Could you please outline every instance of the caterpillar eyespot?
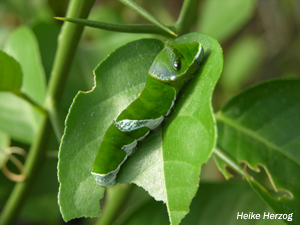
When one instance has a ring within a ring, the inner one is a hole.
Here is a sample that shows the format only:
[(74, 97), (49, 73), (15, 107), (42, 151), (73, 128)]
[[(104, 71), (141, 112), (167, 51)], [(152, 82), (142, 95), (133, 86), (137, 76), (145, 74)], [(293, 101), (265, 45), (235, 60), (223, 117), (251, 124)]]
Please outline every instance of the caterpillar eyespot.
[(181, 61), (178, 60), (174, 62), (173, 65), (174, 69), (179, 71), (181, 68), (181, 63), (182, 65)]
[(165, 116), (169, 115), (174, 104), (179, 91), (184, 84), (189, 80), (198, 68), (204, 57), (204, 51), (200, 42), (194, 41), (165, 47), (155, 58), (149, 71), (148, 76), (144, 90), (139, 94), (137, 99), (134, 101), (116, 117), (106, 132), (103, 138), (96, 156), (92, 172), (91, 172), (98, 184), (104, 187), (110, 187), (114, 185), (116, 177), (122, 165), (130, 155), (134, 152), (139, 141), (143, 140), (149, 134), (150, 130), (153, 130), (161, 124)]

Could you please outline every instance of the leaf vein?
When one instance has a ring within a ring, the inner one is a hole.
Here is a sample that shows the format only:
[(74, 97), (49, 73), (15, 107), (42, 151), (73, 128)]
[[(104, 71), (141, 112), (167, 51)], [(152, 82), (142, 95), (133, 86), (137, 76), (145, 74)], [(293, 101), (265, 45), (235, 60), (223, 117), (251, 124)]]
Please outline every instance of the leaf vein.
[(273, 149), (280, 153), (290, 160), (299, 165), (299, 162), (298, 162), (283, 151), (280, 147), (276, 145), (272, 142), (264, 137), (263, 137), (260, 135), (259, 135), (252, 130), (236, 122), (230, 118), (220, 113), (216, 115), (216, 117), (218, 121), (222, 122), (228, 126), (233, 128), (240, 133), (241, 133), (245, 134), (263, 144), (270, 149)]

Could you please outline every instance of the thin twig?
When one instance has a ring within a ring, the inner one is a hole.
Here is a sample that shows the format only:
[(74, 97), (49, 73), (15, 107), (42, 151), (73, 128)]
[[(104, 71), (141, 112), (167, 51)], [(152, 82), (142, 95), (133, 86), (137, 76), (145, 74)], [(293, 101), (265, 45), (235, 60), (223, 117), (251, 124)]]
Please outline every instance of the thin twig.
[[(119, 24), (107, 23), (89, 20), (84, 19), (72, 18), (55, 17), (55, 19), (83, 25), (85, 26), (97, 28), (105, 30), (112, 31), (130, 33), (139, 33), (156, 34), (161, 35), (167, 37), (172, 37), (174, 36), (164, 30), (161, 29), (154, 25), (146, 24), (129, 24), (131, 25)], [(172, 27), (168, 27), (169, 29), (174, 30), (174, 28)]]

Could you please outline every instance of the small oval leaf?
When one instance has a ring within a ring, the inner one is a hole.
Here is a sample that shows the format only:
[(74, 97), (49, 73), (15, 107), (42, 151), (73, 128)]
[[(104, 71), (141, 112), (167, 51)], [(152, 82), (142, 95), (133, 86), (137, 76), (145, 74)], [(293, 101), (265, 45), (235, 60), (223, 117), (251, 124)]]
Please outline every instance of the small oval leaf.
[(22, 69), (23, 75), (23, 79), (22, 92), (28, 96), (31, 99), (40, 105), (43, 105), (45, 99), (46, 89), (46, 80), (45, 75), (40, 56), (39, 47), (36, 38), (33, 33), (29, 28), (25, 27), (21, 27), (16, 29), (9, 38), (5, 46), (5, 51), (10, 55), (14, 57), (20, 64)]
[(19, 93), (22, 85), (22, 73), (21, 68), (19, 64), (15, 59), (4, 52), (0, 50), (0, 91), (9, 91), (15, 93)]

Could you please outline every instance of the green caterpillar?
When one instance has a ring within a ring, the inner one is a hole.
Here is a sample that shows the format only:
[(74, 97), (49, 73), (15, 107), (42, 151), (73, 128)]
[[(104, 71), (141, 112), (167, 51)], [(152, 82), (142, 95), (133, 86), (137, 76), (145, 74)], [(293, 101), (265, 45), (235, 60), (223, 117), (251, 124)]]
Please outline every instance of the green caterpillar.
[(121, 166), (125, 161), (133, 152), (138, 142), (145, 138), (150, 132), (161, 124), (165, 116), (169, 115), (173, 106), (179, 91), (184, 84), (188, 81), (199, 67), (204, 57), (204, 51), (200, 42), (194, 41), (165, 47), (156, 57), (149, 71), (149, 75), (144, 89), (137, 99), (118, 115), (106, 132), (100, 145), (93, 167), (92, 174), (99, 185), (106, 187), (110, 187), (114, 185), (117, 174)]

